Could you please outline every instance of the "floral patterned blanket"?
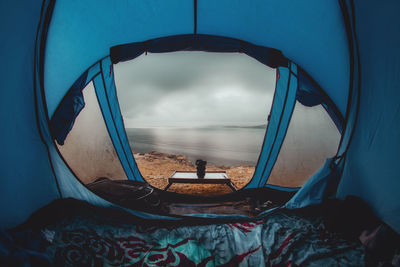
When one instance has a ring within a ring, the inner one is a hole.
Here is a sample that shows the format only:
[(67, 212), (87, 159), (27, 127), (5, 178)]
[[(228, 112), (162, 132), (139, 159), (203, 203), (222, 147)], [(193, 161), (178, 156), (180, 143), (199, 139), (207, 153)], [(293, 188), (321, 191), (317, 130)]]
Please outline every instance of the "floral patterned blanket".
[(157, 227), (146, 227), (128, 224), (103, 223), (89, 216), (80, 216), (65, 220), (52, 226), (48, 226), (42, 230), (50, 244), (46, 247), (46, 254), (53, 258), (55, 266), (231, 266), (364, 266), (364, 250), (359, 242), (350, 243), (333, 234), (327, 232), (320, 218), (309, 218), (285, 211), (279, 211), (261, 220), (255, 222), (161, 228)]

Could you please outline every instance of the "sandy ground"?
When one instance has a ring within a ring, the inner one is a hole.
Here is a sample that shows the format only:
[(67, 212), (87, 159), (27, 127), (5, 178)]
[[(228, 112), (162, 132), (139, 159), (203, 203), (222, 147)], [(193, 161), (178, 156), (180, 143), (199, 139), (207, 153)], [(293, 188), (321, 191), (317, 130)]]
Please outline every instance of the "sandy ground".
[[(185, 156), (181, 155), (168, 154), (157, 152), (149, 152), (151, 153), (144, 154), (134, 153), (134, 156), (142, 176), (153, 186), (157, 188), (164, 189), (168, 183), (168, 178), (176, 171), (196, 171), (196, 168)], [(227, 185), (207, 185), (185, 184), (173, 184), (167, 191), (187, 194), (202, 195), (216, 195), (229, 193), (233, 191)], [(206, 171), (225, 171), (238, 189), (244, 187), (249, 182), (253, 175), (255, 168), (254, 166), (215, 166), (207, 165)]]

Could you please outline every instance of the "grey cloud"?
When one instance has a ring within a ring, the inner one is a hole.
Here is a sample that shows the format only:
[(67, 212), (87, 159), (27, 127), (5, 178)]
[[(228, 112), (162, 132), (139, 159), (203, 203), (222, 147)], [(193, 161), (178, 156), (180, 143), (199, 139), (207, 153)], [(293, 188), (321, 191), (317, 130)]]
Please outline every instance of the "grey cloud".
[(115, 65), (115, 78), (120, 104), (127, 126), (142, 124), (163, 122), (167, 124), (177, 122), (199, 123), (212, 122), (217, 123), (263, 121), (272, 101), (275, 79), (275, 71), (243, 54), (223, 54), (199, 52), (177, 52), (179, 53), (155, 54), (144, 55), (134, 60)]

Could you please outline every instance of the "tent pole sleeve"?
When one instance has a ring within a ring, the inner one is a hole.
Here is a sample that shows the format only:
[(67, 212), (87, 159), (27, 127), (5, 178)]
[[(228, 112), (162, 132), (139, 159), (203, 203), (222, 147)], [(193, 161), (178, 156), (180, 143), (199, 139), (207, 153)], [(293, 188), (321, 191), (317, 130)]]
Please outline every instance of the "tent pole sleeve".
[(297, 78), (297, 66), (293, 63), (291, 63), (289, 68), (281, 67), (277, 68), (277, 80), (275, 93), (273, 103), (269, 117), (269, 120), (264, 141), (260, 155), (253, 178), (249, 184), (244, 188), (256, 188), (265, 186), (275, 163), (287, 131), (288, 127), (294, 108), (296, 100), (296, 94), (298, 85)]
[(125, 130), (122, 115), (120, 110), (115, 87), (112, 63), (108, 57), (101, 61), (100, 65), (101, 67), (101, 75), (96, 76), (94, 80), (93, 79), (96, 94), (103, 117), (109, 134), (123, 168), (129, 180), (144, 181), (139, 171), (133, 156)]

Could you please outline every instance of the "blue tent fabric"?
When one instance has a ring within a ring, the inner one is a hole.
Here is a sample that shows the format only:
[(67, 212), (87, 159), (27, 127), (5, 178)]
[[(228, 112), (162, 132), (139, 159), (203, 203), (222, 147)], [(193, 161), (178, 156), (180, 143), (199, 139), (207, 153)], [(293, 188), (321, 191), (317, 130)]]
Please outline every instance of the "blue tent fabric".
[[(233, 1), (207, 1), (197, 2), (197, 34), (220, 36), (241, 40), (260, 46), (268, 47), (280, 50), (286, 57), (300, 65), (327, 93), (336, 104), (343, 115), (346, 111), (348, 83), (349, 58), (345, 28), (340, 7), (336, 1), (321, 2), (320, 0), (311, 0), (305, 5), (301, 2), (294, 2), (289, 0), (273, 1), (256, 0), (251, 2)], [(49, 116), (51, 117), (62, 98), (73, 83), (86, 69), (101, 58), (108, 55), (110, 47), (118, 45), (145, 41), (162, 37), (194, 33), (194, 1), (178, 0), (163, 1), (151, 0), (145, 2), (138, 0), (128, 1), (85, 1), (78, 4), (68, 0), (57, 0), (49, 31), (45, 61), (45, 87)], [(86, 16), (81, 15), (90, 10), (90, 14)], [(106, 19), (104, 15), (104, 10), (108, 10)], [(61, 54), (60, 51), (69, 51)]]
[[(50, 134), (49, 119), (45, 104), (45, 98), (43, 94), (43, 63), (44, 65), (43, 54), (40, 50), (43, 44), (44, 38), (39, 38), (35, 47), (39, 50), (34, 60), (35, 87), (33, 88), (37, 98), (36, 105), (36, 109), (38, 120), (38, 131), (42, 139), (44, 148), (47, 153), (45, 157), (50, 162), (47, 170), (51, 173), (44, 177), (48, 179), (45, 183), (41, 182), (39, 176), (33, 185), (28, 183), (27, 187), (35, 198), (26, 193), (25, 198), (18, 198), (13, 205), (7, 206), (13, 209), (20, 208), (17, 212), (10, 212), (13, 216), (6, 221), (1, 220), (2, 227), (11, 227), (25, 220), (33, 211), (55, 199), (72, 197), (73, 198), (86, 201), (95, 205), (105, 207), (116, 207), (118, 206), (101, 198), (90, 191), (83, 185), (68, 166), (60, 154)], [(169, 219), (176, 220), (176, 218), (165, 217), (137, 211), (127, 210), (131, 213), (143, 218), (156, 220), (163, 219)], [(38, 37), (47, 35), (46, 28), (46, 20), (43, 19), (45, 13), (42, 13), (42, 19), (39, 28)], [(52, 8), (51, 1), (44, 3), (43, 11), (51, 12)], [(48, 197), (45, 193), (50, 193), (54, 194), (53, 198), (44, 202), (38, 207), (38, 200), (42, 201)], [(93, 69), (88, 71), (92, 74), (97, 70), (101, 70), (100, 64), (95, 64)], [(50, 185), (54, 186), (53, 190), (43, 191)], [(22, 218), (15, 218), (15, 215), (21, 216), (22, 213)], [(44, 193), (36, 197), (35, 193)], [(29, 171), (36, 170), (32, 166)], [(26, 175), (27, 179), (31, 175)], [(23, 206), (28, 204), (28, 208)], [(94, 76), (99, 77), (100, 75)]]
[(82, 74), (69, 90), (64, 98), (58, 107), (50, 121), (50, 130), (53, 137), (59, 145), (63, 145), (66, 138), (68, 134), (71, 130), (75, 121), (76, 117), (79, 115), (80, 111), (84, 108), (85, 104), (82, 91), (86, 85), (87, 76), (89, 75), (87, 71)]
[(310, 78), (301, 68), (299, 68), (298, 77), (299, 83), (296, 98), (297, 101), (306, 106), (311, 107), (318, 105), (322, 105), (329, 115), (335, 124), (340, 133), (344, 132), (343, 131), (344, 125), (344, 119), (337, 107), (327, 94), (322, 90), (323, 89)]
[[(348, 61), (347, 39), (344, 31), (345, 27), (340, 8), (337, 1), (328, 1), (310, 0), (306, 4), (302, 1), (268, 1), (258, 0), (249, 2), (245, 4), (241, 1), (222, 0), (218, 1), (208, 0), (198, 1), (197, 33), (232, 37), (250, 42), (259, 45), (279, 49), (288, 58), (300, 66), (316, 80), (337, 105), (342, 114), (345, 114), (347, 100), (348, 78), (347, 74), (349, 68)], [(346, 74), (342, 76), (338, 73)]]
[(294, 195), (292, 199), (285, 204), (285, 208), (291, 209), (295, 209), (302, 208), (312, 205), (316, 205), (321, 203), (327, 199), (328, 195), (329, 187), (337, 180), (340, 173), (340, 168), (337, 168), (336, 162), (336, 158), (328, 158), (323, 166), (316, 173), (312, 175), (309, 179), (298, 192)]
[(76, 118), (84, 107), (85, 101), (82, 92), (86, 85), (93, 80), (102, 113), (105, 119), (106, 125), (112, 141), (115, 146), (118, 157), (126, 174), (129, 179), (143, 181), (140, 173), (134, 160), (126, 133), (116, 94), (112, 65), (108, 56), (95, 64), (81, 75), (69, 90), (56, 110), (50, 122), (50, 129), (53, 139), (55, 139), (59, 145), (63, 145), (68, 134), (73, 127)]
[(400, 44), (400, 22), (397, 12), (400, 8), (400, 1), (392, 1), (377, 2), (367, 0), (368, 1), (347, 1), (350, 10), (353, 10), (354, 18), (354, 31), (356, 35), (359, 52), (359, 66), (355, 71), (355, 89), (359, 89), (359, 110), (353, 114), (354, 119), (349, 122), (356, 125), (353, 136), (349, 142), (343, 174), (338, 189), (338, 196), (342, 198), (350, 194), (357, 195), (366, 201), (373, 209), (376, 214), (398, 232), (400, 232), (400, 208), (399, 201), (400, 177), (398, 168), (399, 164), (400, 138), (400, 106), (399, 102), (400, 94), (400, 68), (400, 54), (398, 48)]
[(51, 134), (56, 141), (59, 145), (63, 145), (66, 138), (68, 134), (72, 129), (75, 121), (80, 112), (85, 106), (85, 102), (82, 91), (96, 76), (100, 74), (100, 62), (96, 63), (83, 73), (74, 83), (68, 91), (59, 105), (51, 118), (50, 123), (50, 128)]
[(51, 134), (56, 141), (59, 145), (63, 145), (66, 138), (68, 134), (72, 129), (75, 121), (80, 112), (85, 106), (85, 102), (82, 91), (94, 78), (96, 76), (100, 74), (100, 63), (98, 62), (92, 66), (81, 75), (74, 83), (68, 91), (60, 103), (55, 112), (51, 118), (50, 123), (50, 128)]
[[(47, 45), (45, 61), (45, 79), (46, 101), (48, 105), (48, 112), (51, 117), (62, 98), (73, 83), (83, 72), (100, 59), (109, 55), (110, 47), (121, 44), (137, 42), (160, 37), (192, 33), (193, 29), (193, 1), (181, 0), (172, 0), (166, 1), (158, 0), (144, 1), (140, 0), (126, 1), (110, 1), (106, 0), (96, 1), (82, 1), (78, 4), (73, 1), (57, 0), (54, 10), (47, 40)], [(68, 51), (68, 53), (60, 53), (60, 51)]]
[(0, 191), (0, 228), (7, 228), (23, 221), (36, 209), (59, 197), (59, 195), (47, 151), (38, 128), (38, 122), (41, 118), (37, 116), (36, 110), (35, 81), (35, 56), (37, 28), (40, 22), (42, 1), (28, 1), (20, 2), (0, 1), (0, 16), (2, 41), (0, 43), (0, 54), (3, 62), (0, 66), (0, 118), (2, 122), (0, 144), (2, 153), (0, 164), (1, 168)]
[(118, 157), (127, 176), (131, 180), (144, 181), (139, 171), (132, 154), (128, 139), (126, 135), (125, 128), (119, 105), (115, 87), (113, 67), (109, 56), (100, 61), (101, 75), (96, 76), (93, 81), (99, 105), (107, 127), (108, 132), (113, 143)]
[(273, 103), (270, 114), (268, 117), (269, 120), (262, 148), (253, 178), (245, 188), (255, 188), (265, 186), (275, 163), (286, 133), (292, 114), (295, 105), (297, 88), (298, 88), (297, 75), (297, 67), (295, 63), (290, 63), (289, 68), (281, 67), (277, 68), (277, 79), (275, 93)]

